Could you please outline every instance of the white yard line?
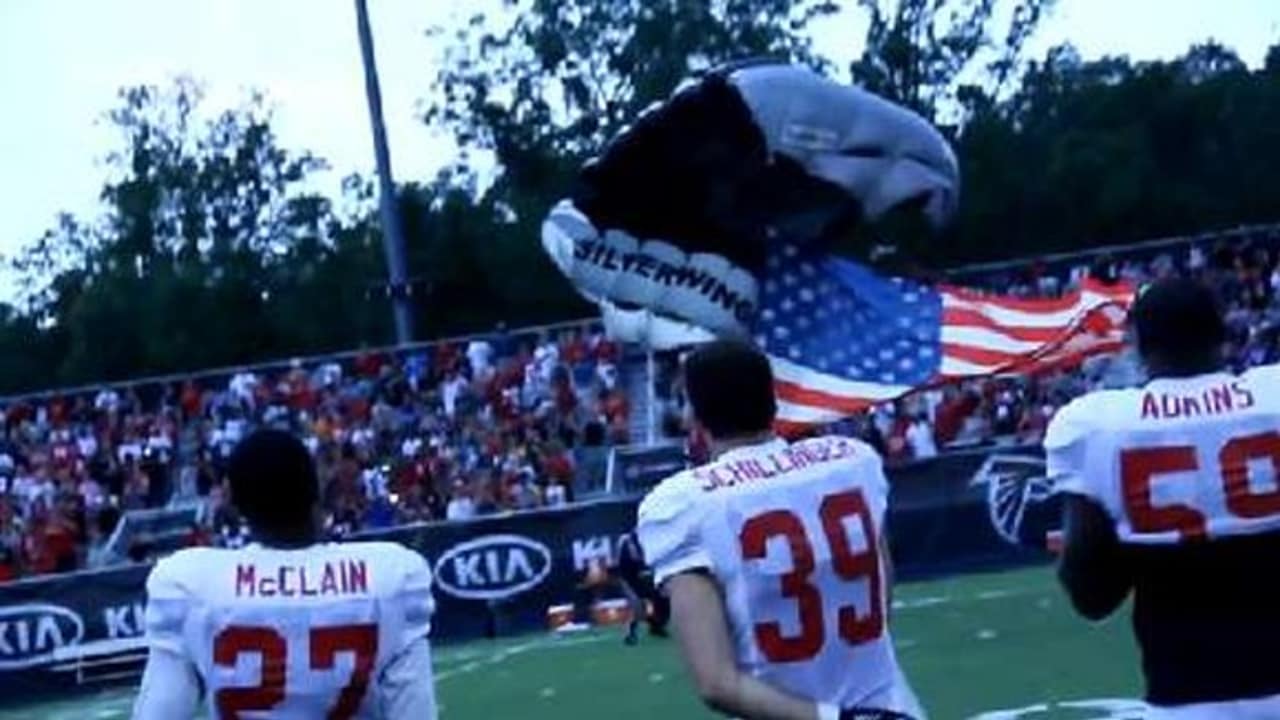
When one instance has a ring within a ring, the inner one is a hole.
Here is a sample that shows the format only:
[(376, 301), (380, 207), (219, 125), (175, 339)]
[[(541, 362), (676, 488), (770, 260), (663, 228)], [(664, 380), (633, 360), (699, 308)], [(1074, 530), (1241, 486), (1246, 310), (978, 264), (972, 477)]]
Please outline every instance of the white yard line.
[(587, 636), (566, 638), (554, 637), (518, 644), (495, 651), (486, 658), (472, 662), (468, 662), (456, 668), (451, 668), (435, 673), (435, 680), (438, 682), (455, 677), (472, 673), (478, 670), (501, 665), (511, 658), (531, 651), (567, 647), (572, 647), (609, 642), (615, 642), (619, 640), (614, 634), (604, 633), (594, 633)]

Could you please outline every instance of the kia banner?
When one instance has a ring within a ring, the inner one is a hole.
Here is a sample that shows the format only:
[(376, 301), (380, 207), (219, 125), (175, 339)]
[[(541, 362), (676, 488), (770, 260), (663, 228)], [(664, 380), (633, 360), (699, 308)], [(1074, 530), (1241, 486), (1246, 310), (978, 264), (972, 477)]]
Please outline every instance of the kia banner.
[[(611, 565), (616, 559), (619, 540), (634, 525), (636, 501), (615, 499), (550, 510), (453, 523), (424, 524), (355, 538), (398, 541), (422, 553), (432, 565), (437, 611), (432, 624), (432, 641), (443, 642), (531, 631), (545, 626), (548, 605), (573, 603), (580, 576), (591, 561), (599, 560)], [(150, 567), (136, 566), (0, 584), (0, 697), (33, 698), (106, 679), (133, 679), (145, 654), (141, 642), (144, 630), (145, 580)]]
[(591, 561), (598, 560), (610, 565), (616, 560), (619, 541), (634, 525), (636, 501), (607, 500), (524, 514), (456, 523), (419, 525), (378, 535), (418, 550), (431, 561), (434, 573), (437, 613), (432, 636), (439, 639), (461, 639), (501, 635), (545, 626), (547, 607), (575, 602), (580, 579)]

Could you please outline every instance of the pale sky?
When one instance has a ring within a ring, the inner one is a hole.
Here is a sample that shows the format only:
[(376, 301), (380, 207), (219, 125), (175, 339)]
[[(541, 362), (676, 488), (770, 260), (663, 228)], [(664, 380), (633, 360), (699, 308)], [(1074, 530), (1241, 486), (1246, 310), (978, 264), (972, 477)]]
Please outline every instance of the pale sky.
[[(370, 175), (373, 164), (352, 0), (0, 0), (0, 188), (0, 254), (12, 253), (51, 226), (59, 210), (91, 215), (106, 172), (101, 158), (119, 142), (101, 118), (122, 85), (164, 82), (187, 73), (205, 85), (210, 110), (233, 105), (253, 87), (265, 92), (276, 109), (275, 126), (285, 147), (312, 149), (334, 167), (318, 184), (323, 191), (336, 190), (339, 178), (356, 170)], [(1252, 67), (1261, 64), (1267, 47), (1280, 38), (1280, 0), (1061, 0), (1031, 46), (1033, 58), (1050, 46), (1070, 39), (1088, 59), (1104, 54), (1126, 54), (1138, 59), (1168, 58), (1180, 54), (1193, 42), (1212, 37), (1234, 48)], [(434, 92), (432, 81), (440, 48), (424, 37), (425, 28), (498, 4), (495, 0), (369, 0), (394, 169), (398, 180), (427, 179), (450, 160), (454, 150), (447, 137), (422, 125), (417, 107)], [(865, 22), (850, 0), (850, 9), (816, 30), (820, 52), (844, 62), (858, 50)], [(0, 274), (0, 298), (8, 295), (13, 280)]]

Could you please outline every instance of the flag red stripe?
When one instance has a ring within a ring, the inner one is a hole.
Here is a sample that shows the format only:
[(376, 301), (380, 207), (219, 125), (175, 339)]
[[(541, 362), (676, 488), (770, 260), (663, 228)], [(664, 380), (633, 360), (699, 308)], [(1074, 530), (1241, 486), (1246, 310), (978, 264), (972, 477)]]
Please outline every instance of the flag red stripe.
[(1024, 365), (1011, 367), (1007, 371), (1021, 374), (1042, 373), (1050, 371), (1069, 368), (1077, 365), (1090, 357), (1102, 354), (1111, 354), (1120, 352), (1125, 348), (1126, 342), (1122, 339), (1098, 343), (1081, 350), (1063, 355), (1051, 354), (1041, 359), (1030, 361)]
[(1058, 339), (1064, 330), (1059, 327), (1026, 327), (1005, 325), (978, 311), (968, 308), (945, 308), (942, 315), (942, 324), (947, 327), (975, 327), (996, 332), (1018, 341), (1047, 343)]
[(938, 291), (967, 302), (985, 304), (998, 308), (1038, 314), (1059, 312), (1070, 309), (1081, 302), (1085, 291), (1106, 296), (1112, 300), (1126, 302), (1132, 297), (1132, 290), (1124, 285), (1108, 286), (1095, 281), (1087, 281), (1080, 290), (1074, 291), (1057, 298), (1021, 298), (1006, 296), (992, 295), (966, 288), (951, 286), (940, 286)]
[[(1017, 362), (1028, 357), (1025, 353), (1010, 352), (995, 350), (988, 348), (950, 343), (942, 343), (942, 349), (944, 356), (958, 360), (992, 368), (997, 368)], [(1061, 336), (1061, 330), (1057, 335)]]
[(813, 428), (812, 424), (808, 423), (794, 422), (783, 419), (776, 419), (774, 422), (774, 431), (778, 434), (786, 438), (793, 438)]
[(874, 403), (870, 399), (835, 394), (795, 383), (779, 380), (775, 380), (775, 393), (780, 400), (797, 404), (844, 412), (853, 413), (862, 411)]

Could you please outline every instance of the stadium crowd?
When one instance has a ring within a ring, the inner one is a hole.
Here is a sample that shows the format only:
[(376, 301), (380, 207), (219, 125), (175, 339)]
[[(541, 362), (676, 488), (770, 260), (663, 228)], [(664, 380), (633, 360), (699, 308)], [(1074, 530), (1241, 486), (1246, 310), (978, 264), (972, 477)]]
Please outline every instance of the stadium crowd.
[(146, 546), (113, 550), (108, 541), (123, 512), (162, 506), (172, 499), (203, 502), (202, 522), (191, 527), (188, 544), (235, 544), (244, 540), (244, 527), (222, 492), (224, 465), (235, 443), (257, 425), (287, 428), (301, 435), (318, 460), (328, 527), (335, 536), (422, 520), (454, 520), (571, 502), (576, 478), (602, 475), (607, 444), (629, 437), (630, 404), (618, 380), (622, 349), (591, 325), (517, 335), (505, 332), (398, 353), (365, 353), (320, 362), (146, 383), (9, 401), (0, 408), (0, 579), (145, 559)]
[[(312, 361), (9, 400), (0, 407), (0, 580), (146, 559), (146, 546), (115, 548), (108, 541), (123, 513), (183, 501), (202, 503), (201, 521), (191, 526), (187, 544), (236, 544), (244, 540), (244, 527), (222, 492), (224, 464), (234, 444), (256, 425), (288, 428), (301, 435), (318, 460), (328, 529), (335, 535), (425, 520), (454, 520), (562, 504), (603, 478), (609, 446), (631, 440), (632, 401), (623, 382), (623, 350), (592, 324), (545, 331), (505, 332), (393, 353), (369, 352)], [(1226, 305), (1233, 334), (1229, 356), (1236, 367), (1280, 361), (1280, 231), (1256, 234), (1017, 267), (1017, 271), (987, 270), (958, 278), (963, 284), (1031, 297), (1066, 293), (1087, 276), (1140, 283), (1181, 271), (1213, 285)], [(1122, 355), (1041, 376), (983, 379), (918, 393), (840, 424), (834, 430), (864, 437), (893, 462), (927, 459), (956, 446), (1038, 439), (1058, 406), (1093, 388), (1131, 384), (1141, 378), (1133, 358)], [(677, 355), (660, 364), (658, 394), (664, 434), (686, 438)]]

